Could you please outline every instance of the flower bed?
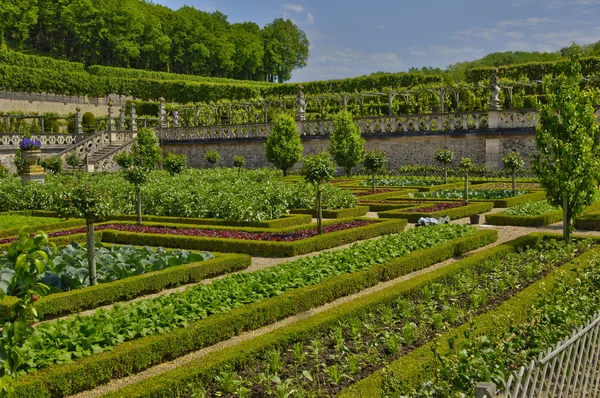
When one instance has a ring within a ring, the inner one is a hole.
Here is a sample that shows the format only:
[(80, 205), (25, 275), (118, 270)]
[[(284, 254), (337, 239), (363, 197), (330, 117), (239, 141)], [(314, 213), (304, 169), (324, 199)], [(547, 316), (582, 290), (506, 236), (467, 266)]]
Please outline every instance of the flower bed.
[[(380, 281), (395, 277), (482, 245), (497, 238), (495, 231), (476, 231), (471, 227), (459, 225), (446, 225), (423, 229), (416, 229), (352, 246), (348, 248), (298, 260), (255, 272), (227, 276), (208, 285), (198, 286), (179, 293), (123, 304), (87, 317), (76, 317), (38, 325), (35, 337), (29, 341), (25, 351), (34, 360), (22, 362), (24, 367), (31, 367), (34, 363), (47, 364), (60, 358), (59, 362), (70, 362), (75, 357), (64, 354), (82, 348), (72, 342), (95, 340), (94, 352), (103, 351), (118, 343), (116, 350), (96, 355), (84, 347), (80, 356), (89, 356), (72, 364), (58, 365), (30, 377), (22, 377), (18, 384), (30, 393), (37, 389), (55, 392), (51, 395), (76, 392), (111, 378), (115, 371), (117, 376), (137, 371), (154, 363), (178, 356), (246, 330), (251, 330), (290, 315), (363, 289)], [(105, 328), (113, 324), (110, 334), (105, 333)], [(146, 336), (130, 343), (119, 342)], [(105, 369), (100, 372), (90, 371), (99, 367)], [(100, 323), (104, 328), (93, 328)]]
[[(376, 179), (376, 186), (391, 186), (414, 187), (424, 187), (429, 186), (440, 185), (444, 184), (444, 180), (434, 179), (412, 178), (389, 178), (385, 179)], [(371, 180), (363, 180), (358, 183), (358, 186), (369, 186), (372, 184)]]
[[(219, 380), (230, 380), (234, 386), (248, 388), (257, 396), (268, 396), (270, 391), (296, 390), (303, 396), (337, 396), (342, 388), (365, 376), (391, 359), (399, 357), (452, 326), (463, 324), (479, 313), (494, 307), (531, 283), (543, 277), (548, 272), (586, 249), (585, 245), (564, 249), (542, 244), (539, 249), (514, 253), (514, 247), (537, 243), (537, 239), (528, 237), (512, 244), (506, 244), (405, 282), (343, 304), (329, 311), (311, 316), (280, 329), (205, 356), (177, 368), (141, 381), (109, 395), (109, 397), (142, 397), (147, 396), (166, 397), (176, 393), (190, 394), (190, 388), (207, 392), (209, 396), (223, 394), (225, 386)], [(366, 393), (363, 397), (377, 397), (382, 395)], [(552, 253), (550, 258), (544, 255), (548, 252)]]
[[(365, 215), (369, 210), (369, 206), (356, 206), (352, 208), (331, 210), (322, 209), (322, 217), (324, 218), (335, 219), (353, 217), (359, 217)], [(309, 214), (314, 217), (317, 217), (317, 213), (316, 210), (308, 209), (294, 209), (289, 211), (292, 214)]]
[(372, 192), (372, 190), (362, 190), (358, 191), (354, 190), (350, 191), (352, 192), (354, 196), (359, 197), (384, 193), (397, 192), (399, 192), (397, 190), (393, 189), (376, 189), (375, 193)]
[(458, 203), (438, 203), (434, 205), (423, 205), (416, 207), (377, 212), (380, 218), (403, 218), (408, 220), (408, 222), (416, 223), (422, 217), (429, 217), (438, 218), (444, 216), (448, 216), (451, 220), (484, 213), (489, 211), (493, 208), (493, 204), (489, 202), (472, 203), (466, 204), (462, 202)]

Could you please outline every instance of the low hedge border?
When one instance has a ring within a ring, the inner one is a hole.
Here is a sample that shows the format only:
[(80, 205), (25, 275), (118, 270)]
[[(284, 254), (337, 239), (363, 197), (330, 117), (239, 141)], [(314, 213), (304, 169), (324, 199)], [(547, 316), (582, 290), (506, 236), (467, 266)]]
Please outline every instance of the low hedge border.
[(579, 217), (574, 220), (575, 229), (582, 230), (600, 231), (600, 211), (595, 211)]
[[(375, 200), (383, 200), (400, 195), (406, 195), (410, 193), (415, 193), (419, 191), (416, 189), (397, 189), (391, 188), (395, 190), (392, 192), (388, 192), (372, 194), (361, 196), (358, 197), (360, 203), (362, 201)], [(378, 187), (377, 189), (388, 189), (386, 188)], [(369, 192), (372, 190), (368, 190)]]
[(415, 203), (397, 204), (389, 203), (390, 204), (382, 203), (372, 203), (364, 202), (365, 205), (368, 205), (371, 212), (379, 212), (395, 210), (403, 209), (413, 207), (417, 206), (416, 205)]
[(80, 227), (87, 225), (84, 219), (72, 219), (71, 220), (61, 221), (57, 223), (53, 223), (49, 224), (33, 226), (26, 226), (22, 227), (3, 230), (0, 230), (0, 239), (18, 236), (21, 229), (23, 228), (25, 232), (30, 233), (34, 233), (37, 231), (41, 230), (49, 232), (65, 229)]
[[(302, 288), (268, 299), (237, 308), (226, 314), (214, 315), (184, 328), (177, 329), (161, 335), (145, 337), (121, 344), (110, 351), (83, 358), (71, 364), (52, 365), (45, 369), (19, 378), (15, 387), (15, 397), (28, 398), (33, 396), (43, 398), (64, 396), (91, 389), (114, 379), (137, 373), (147, 368), (170, 360), (237, 335), (242, 332), (253, 330), (285, 318), (328, 303), (336, 299), (355, 293), (384, 281), (390, 280), (486, 245), (497, 240), (497, 230), (481, 230), (472, 235), (455, 240), (442, 245), (413, 253), (359, 272), (336, 276), (316, 285)], [(235, 348), (214, 353), (219, 359), (224, 351), (241, 355), (246, 351)], [(150, 396), (149, 390), (137, 387), (131, 396), (137, 395)], [(210, 364), (204, 357), (192, 368), (199, 369)], [(159, 382), (154, 383), (155, 378), (151, 378), (153, 389), (163, 390)], [(171, 394), (162, 393), (154, 396), (178, 396)], [(169, 386), (165, 384), (165, 393)]]
[[(432, 348), (436, 345), (438, 354), (443, 355), (450, 351), (448, 340), (453, 339), (455, 346), (459, 346), (465, 342), (464, 332), (469, 330), (471, 334), (471, 339), (481, 335), (493, 336), (499, 334), (508, 326), (520, 323), (526, 320), (528, 309), (535, 303), (541, 291), (550, 289), (565, 272), (571, 272), (575, 268), (581, 269), (600, 254), (600, 248), (595, 248), (554, 270), (545, 277), (529, 286), (494, 309), (478, 316), (473, 319), (475, 327), (471, 328), (469, 323), (464, 324), (445, 333), (411, 352), (392, 363), (388, 366), (393, 372), (399, 383), (405, 383), (409, 385), (415, 385), (426, 380), (432, 375), (428, 365), (434, 361)], [(381, 369), (366, 378), (341, 391), (338, 397), (343, 398), (363, 398), (378, 397), (382, 395), (381, 386)]]
[[(159, 246), (192, 250), (205, 250), (213, 252), (241, 253), (265, 257), (289, 257), (335, 247), (344, 244), (375, 237), (386, 234), (403, 231), (407, 223), (400, 220), (368, 219), (374, 223), (365, 226), (328, 233), (291, 242), (249, 240), (218, 238), (157, 234), (141, 234), (111, 230), (103, 230), (103, 241), (109, 243), (139, 245)], [(343, 219), (337, 221), (353, 221), (361, 218)]]
[[(482, 202), (491, 202), (494, 204), (494, 208), (507, 208), (514, 205), (526, 202), (531, 202), (545, 199), (547, 194), (543, 191), (537, 191), (515, 197), (512, 197), (504, 199), (469, 199), (469, 203)], [(425, 201), (438, 202), (442, 201), (447, 202), (459, 202), (464, 200), (462, 199), (432, 198), (417, 198), (406, 196), (401, 196), (399, 197), (390, 197), (389, 200)]]
[[(383, 186), (377, 185), (376, 188), (381, 189), (410, 189), (414, 190), (418, 192), (428, 192), (443, 189), (451, 189), (460, 188), (464, 186), (464, 182), (452, 182), (450, 183), (442, 184), (438, 185), (424, 186), (401, 186), (397, 185)], [(370, 184), (367, 186), (362, 186), (357, 183), (339, 184), (338, 187), (348, 189), (353, 189), (362, 188), (369, 189), (372, 180), (367, 180)]]
[[(334, 219), (365, 216), (369, 210), (369, 206), (357, 206), (353, 208), (330, 210), (322, 210), (322, 217), (325, 218)], [(310, 215), (313, 217), (317, 217), (316, 210), (308, 209), (294, 209), (289, 211), (292, 214), (305, 214)]]
[[(494, 214), (486, 215), (486, 223), (493, 225), (510, 225), (515, 226), (538, 227), (553, 224), (562, 221), (563, 217), (563, 211), (560, 209), (541, 214), (536, 216), (521, 216), (508, 214), (507, 212), (502, 212)], [(578, 227), (578, 219), (583, 218), (585, 224), (587, 217), (585, 214), (600, 210), (600, 201), (596, 201), (591, 205), (584, 209), (583, 214), (575, 219), (575, 225), (577, 229), (586, 229)], [(600, 229), (600, 222), (598, 226)]]
[[(248, 268), (251, 264), (251, 257), (246, 255), (213, 253), (216, 257), (210, 260), (185, 264), (145, 274), (135, 276), (111, 282), (65, 292), (52, 294), (41, 298), (36, 304), (40, 319), (44, 319), (77, 312), (131, 299), (136, 297), (158, 292), (166, 288), (198, 282), (205, 279)], [(0, 303), (1, 311), (6, 311), (10, 305), (17, 300), (12, 297), (5, 297)]]
[[(489, 211), (493, 208), (493, 204), (490, 202), (484, 202), (480, 203), (470, 203), (464, 206), (433, 212), (407, 212), (402, 209), (378, 212), (378, 216), (381, 218), (401, 218), (406, 219), (411, 223), (416, 223), (422, 217), (429, 217), (438, 218), (444, 216), (449, 216), (451, 220), (467, 217), (472, 215), (481, 214)], [(427, 205), (413, 206), (412, 209), (418, 209), (418, 208), (430, 206), (428, 203)]]
[[(312, 217), (302, 214), (295, 214), (293, 215), (286, 215), (278, 219), (251, 222), (230, 220), (225, 220), (213, 218), (197, 218), (175, 217), (171, 217), (144, 215), (142, 220), (143, 224), (147, 222), (182, 224), (210, 226), (210, 225), (219, 226), (244, 227), (251, 227), (265, 229), (277, 229), (301, 225), (311, 223)], [(110, 218), (109, 220), (122, 221), (136, 221), (136, 215), (119, 215)]]

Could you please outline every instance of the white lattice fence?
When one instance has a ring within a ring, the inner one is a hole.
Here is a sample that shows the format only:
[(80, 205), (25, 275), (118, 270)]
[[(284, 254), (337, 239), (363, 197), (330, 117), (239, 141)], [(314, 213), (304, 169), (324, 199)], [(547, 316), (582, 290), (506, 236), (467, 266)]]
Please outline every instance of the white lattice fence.
[[(540, 355), (527, 366), (522, 367), (509, 377), (500, 395), (505, 398), (591, 398), (599, 396), (600, 386), (600, 313), (598, 313), (586, 324), (576, 329), (568, 339), (563, 340)], [(485, 396), (480, 394), (476, 392), (476, 396)]]

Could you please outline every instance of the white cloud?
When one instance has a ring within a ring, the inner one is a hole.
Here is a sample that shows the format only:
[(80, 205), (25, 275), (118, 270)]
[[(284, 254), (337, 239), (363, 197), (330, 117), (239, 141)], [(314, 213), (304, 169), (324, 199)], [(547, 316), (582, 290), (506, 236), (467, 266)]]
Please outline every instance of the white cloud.
[(306, 16), (305, 24), (310, 25), (314, 24), (315, 22), (315, 18), (313, 14), (309, 12), (308, 12)]
[(284, 10), (300, 13), (304, 12), (307, 9), (303, 6), (298, 4), (294, 4), (288, 3), (282, 6)]

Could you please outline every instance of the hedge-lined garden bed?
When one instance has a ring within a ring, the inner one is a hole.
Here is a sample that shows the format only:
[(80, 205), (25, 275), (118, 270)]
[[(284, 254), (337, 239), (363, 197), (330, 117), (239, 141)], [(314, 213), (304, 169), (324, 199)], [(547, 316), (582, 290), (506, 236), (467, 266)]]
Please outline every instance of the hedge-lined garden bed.
[[(572, 258), (570, 249), (560, 257), (542, 264), (534, 252), (526, 251), (521, 254), (513, 254), (514, 248), (539, 243), (542, 236), (530, 236), (506, 244), (377, 292), (340, 305), (332, 309), (237, 345), (212, 353), (174, 369), (131, 385), (107, 396), (112, 397), (165, 397), (197, 391), (205, 391), (211, 396), (225, 392), (216, 380), (225, 378), (236, 381), (236, 385), (250, 388), (259, 395), (277, 390), (282, 383), (307, 395), (326, 396), (337, 395), (342, 387), (385, 363), (388, 358), (397, 356), (413, 349), (415, 344), (422, 344), (425, 335), (429, 338), (446, 329), (448, 325), (463, 324), (471, 317), (496, 305), (545, 275), (549, 270)], [(468, 298), (455, 301), (441, 312), (435, 305), (426, 305), (433, 300), (448, 300), (463, 291)], [(500, 293), (493, 293), (502, 280), (499, 276), (509, 280), (518, 278), (524, 282), (512, 287), (507, 287)], [(411, 319), (420, 315), (417, 321), (429, 324), (426, 333)], [(473, 293), (471, 284), (480, 281), (483, 291)], [(531, 269), (520, 269), (521, 257), (531, 264)], [(442, 289), (446, 281), (453, 281), (455, 286)], [(277, 376), (277, 380), (268, 377), (261, 378), (260, 373)], [(362, 397), (377, 397), (382, 395), (374, 393)], [(482, 267), (484, 258), (492, 263)], [(509, 271), (499, 275), (495, 271), (503, 271), (506, 267)], [(504, 259), (512, 255), (510, 264)], [(580, 250), (584, 250), (588, 247), (583, 243)], [(456, 289), (455, 293), (449, 293), (449, 289)], [(488, 303), (486, 294), (491, 295)]]
[[(497, 231), (476, 231), (469, 226), (446, 225), (420, 229), (415, 229), (336, 251), (323, 253), (315, 257), (305, 258), (264, 270), (225, 277), (208, 285), (163, 297), (126, 304), (97, 315), (105, 322), (120, 322), (122, 311), (150, 311), (157, 305), (165, 311), (169, 308), (166, 320), (153, 319), (151, 328), (162, 328), (163, 334), (144, 337), (120, 344), (110, 351), (91, 355), (69, 364), (57, 364), (20, 378), (16, 387), (18, 397), (67, 395), (92, 388), (113, 378), (125, 376), (233, 336), (243, 331), (253, 329), (356, 292), (380, 282), (394, 278), (484, 245), (497, 239)], [(82, 330), (71, 322), (93, 322), (95, 318), (81, 319), (59, 321), (70, 330)], [(235, 299), (240, 293), (246, 295), (245, 305), (235, 308)], [(180, 315), (171, 314), (172, 308), (168, 303), (176, 304), (184, 312)], [(190, 302), (211, 304), (206, 309), (189, 307)], [(50, 328), (50, 334), (55, 327), (52, 322), (38, 326), (38, 334), (44, 335), (39, 327)], [(240, 284), (245, 284), (255, 292), (243, 290)], [(304, 280), (303, 287), (298, 288), (298, 277)], [(218, 289), (221, 293), (213, 297), (211, 290)], [(211, 308), (208, 319), (201, 314)], [(187, 327), (177, 328), (181, 322), (186, 322)], [(193, 323), (179, 317), (198, 320)], [(139, 327), (128, 322), (127, 327)], [(269, 277), (270, 283), (260, 280)]]
[(463, 204), (465, 203), (455, 202), (453, 203), (445, 203), (427, 204), (409, 208), (378, 212), (379, 218), (399, 218), (406, 219), (411, 223), (416, 223), (421, 217), (428, 217), (439, 218), (443, 216), (448, 216), (452, 220), (467, 217), (473, 215), (481, 214), (490, 211), (494, 205), (490, 202)]
[[(520, 204), (510, 208), (506, 211), (494, 214), (486, 215), (486, 223), (493, 225), (507, 225), (533, 227), (543, 226), (553, 224), (562, 221), (563, 217), (563, 213), (562, 209), (554, 209), (545, 202), (528, 202)], [(600, 200), (584, 209), (583, 215), (579, 216), (575, 221), (576, 228), (581, 229), (586, 229), (578, 227), (578, 219), (583, 218), (584, 220), (588, 217), (587, 213), (597, 211), (600, 207)], [(541, 211), (545, 209), (550, 211)]]
[(600, 231), (600, 211), (594, 211), (576, 218), (574, 221), (575, 228), (579, 230)]
[[(328, 210), (322, 210), (322, 217), (325, 218), (334, 219), (354, 217), (358, 217), (366, 215), (369, 210), (369, 206), (357, 206), (353, 208), (344, 209)], [(309, 209), (294, 209), (289, 211), (292, 214), (308, 214), (313, 217), (317, 217), (316, 211)]]
[[(507, 190), (507, 198), (498, 198), (480, 199), (469, 197), (469, 202), (493, 202), (495, 208), (507, 208), (520, 203), (536, 201), (545, 199), (546, 195), (544, 191), (527, 192), (514, 197), (509, 197), (509, 194)], [(436, 191), (428, 193), (424, 193), (410, 194), (410, 198), (403, 197), (392, 199), (410, 199), (420, 201), (430, 201), (437, 202), (442, 201), (446, 202), (455, 201), (462, 201), (462, 191), (458, 190), (452, 191), (451, 195), (447, 195), (440, 191)]]

